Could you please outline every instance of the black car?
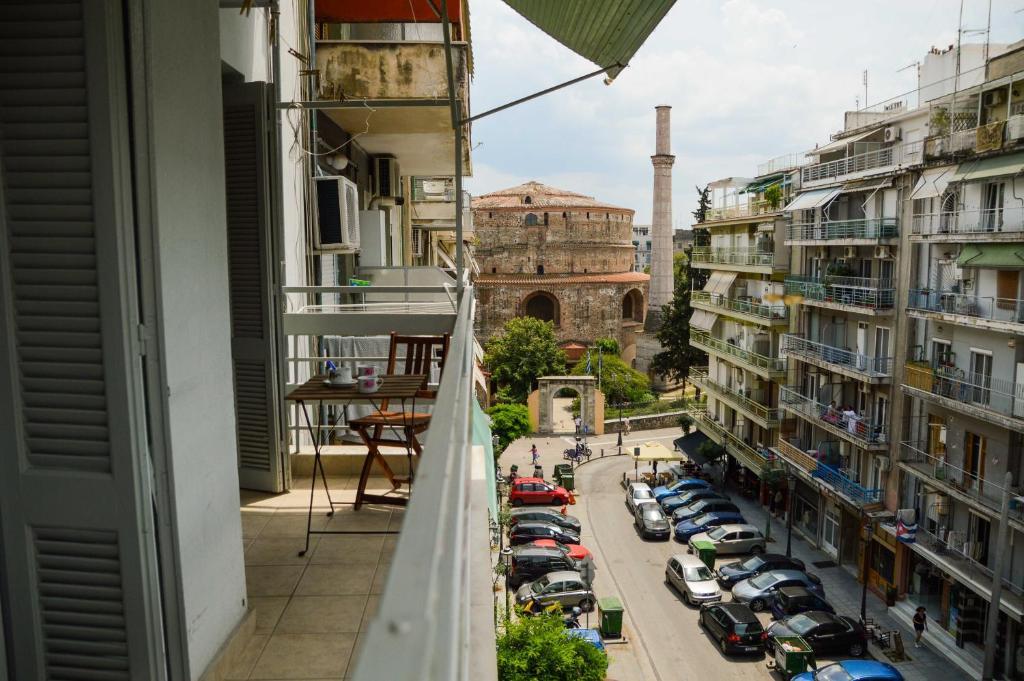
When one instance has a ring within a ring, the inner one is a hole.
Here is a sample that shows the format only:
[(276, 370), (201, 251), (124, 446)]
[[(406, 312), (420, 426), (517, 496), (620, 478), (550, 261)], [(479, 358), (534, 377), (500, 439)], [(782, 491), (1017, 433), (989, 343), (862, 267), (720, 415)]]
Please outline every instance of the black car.
[(728, 496), (709, 487), (701, 487), (699, 488), (690, 490), (678, 495), (664, 498), (660, 503), (667, 516), (677, 509), (686, 506), (700, 500), (713, 498), (722, 499), (728, 499)]
[(756, 615), (748, 606), (738, 603), (719, 603), (702, 606), (699, 617), (699, 623), (705, 630), (710, 638), (716, 641), (723, 654), (736, 653), (763, 653), (762, 635), (764, 631)]
[(752, 556), (744, 560), (728, 563), (718, 568), (718, 582), (724, 588), (730, 588), (736, 583), (744, 579), (749, 578), (770, 570), (805, 570), (805, 564), (799, 559), (787, 557), (783, 554), (763, 554)]
[(522, 521), (527, 521), (548, 522), (573, 531), (580, 534), (581, 528), (581, 523), (576, 517), (563, 514), (553, 509), (548, 508), (526, 507), (513, 508), (510, 513), (509, 523), (513, 525)]
[(634, 524), (642, 538), (668, 539), (670, 535), (670, 527), (668, 519), (657, 503), (639, 503), (636, 508), (634, 514)]
[(771, 599), (770, 606), (771, 615), (773, 619), (781, 619), (804, 612), (813, 611), (822, 611), (834, 613), (834, 608), (821, 596), (803, 587), (797, 586), (786, 586), (778, 589)]
[(689, 505), (675, 509), (672, 513), (672, 522), (676, 523), (694, 518), (705, 513), (718, 512), (732, 512), (739, 513), (740, 509), (732, 502), (727, 499), (713, 498), (706, 498), (694, 502)]
[(509, 545), (515, 546), (532, 542), (539, 539), (551, 539), (564, 544), (580, 544), (579, 534), (551, 523), (531, 521), (521, 521), (509, 527)]
[(806, 640), (816, 654), (828, 654), (859, 657), (866, 651), (866, 631), (856, 620), (825, 611), (811, 611), (789, 617), (774, 623), (768, 628), (765, 646), (770, 655), (774, 653), (776, 637), (797, 635)]
[(548, 573), (558, 571), (577, 570), (578, 566), (575, 561), (558, 548), (539, 547), (527, 545), (515, 547), (512, 551), (509, 579), (510, 586), (516, 588), (524, 583), (533, 581)]

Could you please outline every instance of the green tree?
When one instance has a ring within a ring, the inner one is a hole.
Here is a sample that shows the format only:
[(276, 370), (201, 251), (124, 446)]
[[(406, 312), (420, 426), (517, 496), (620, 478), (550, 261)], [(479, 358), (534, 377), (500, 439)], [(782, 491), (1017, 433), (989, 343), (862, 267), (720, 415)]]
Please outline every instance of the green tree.
[[(687, 380), (691, 366), (707, 366), (707, 354), (691, 346), (689, 342), (690, 330), (689, 322), (693, 312), (690, 305), (691, 289), (702, 289), (708, 277), (705, 270), (692, 268), (691, 262), (692, 248), (688, 248), (684, 253), (676, 254), (674, 261), (674, 292), (672, 302), (662, 308), (662, 325), (656, 335), (665, 350), (652, 357), (652, 370), (661, 377), (673, 381), (681, 382)], [(704, 229), (695, 229), (695, 241), (699, 242), (707, 238), (708, 232)]]
[(594, 349), (599, 351), (605, 355), (620, 355), (620, 347), (618, 341), (613, 338), (597, 338), (594, 343)]
[(491, 432), (499, 437), (499, 451), (495, 452), (496, 456), (515, 440), (531, 432), (528, 409), (525, 405), (516, 403), (498, 404), (488, 409), (486, 413), (491, 417)]
[(604, 681), (607, 672), (608, 658), (587, 641), (567, 635), (562, 618), (556, 614), (547, 614), (531, 617), (521, 617), (507, 625), (497, 640), (498, 681)]
[[(602, 354), (599, 362), (597, 354), (591, 350), (591, 369), (590, 374), (597, 377), (600, 363), (601, 384), (600, 388), (611, 405), (623, 403), (639, 403), (652, 401), (654, 398), (650, 391), (650, 382), (648, 377), (632, 368), (616, 355)], [(585, 358), (573, 368), (572, 375), (587, 375)]]
[(707, 184), (704, 188), (696, 187), (698, 198), (698, 204), (696, 209), (692, 213), (695, 220), (696, 224), (703, 224), (706, 220), (706, 214), (711, 205), (710, 188)]
[(509, 400), (523, 403), (535, 386), (537, 377), (565, 374), (565, 354), (558, 346), (553, 324), (530, 317), (518, 317), (507, 321), (501, 333), (486, 342), (484, 363)]

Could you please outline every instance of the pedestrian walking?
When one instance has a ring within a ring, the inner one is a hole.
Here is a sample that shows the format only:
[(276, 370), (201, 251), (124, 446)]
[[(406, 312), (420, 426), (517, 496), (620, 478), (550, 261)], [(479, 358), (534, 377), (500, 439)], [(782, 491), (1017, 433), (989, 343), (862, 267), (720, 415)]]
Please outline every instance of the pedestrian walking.
[(631, 426), (630, 419), (627, 417), (624, 421), (624, 432), (626, 436), (629, 436), (631, 432)]
[(533, 444), (530, 451), (531, 453), (531, 459), (534, 466), (538, 465), (539, 461), (539, 453), (537, 448), (535, 444)]
[(781, 517), (784, 509), (784, 499), (783, 494), (781, 488), (776, 490), (774, 497), (773, 510), (777, 517)]
[(578, 416), (574, 417), (575, 433), (578, 437), (581, 432), (582, 419)]
[(919, 648), (922, 647), (921, 641), (924, 632), (927, 627), (927, 623), (926, 608), (923, 606), (918, 606), (913, 617), (913, 624), (915, 632), (915, 648)]

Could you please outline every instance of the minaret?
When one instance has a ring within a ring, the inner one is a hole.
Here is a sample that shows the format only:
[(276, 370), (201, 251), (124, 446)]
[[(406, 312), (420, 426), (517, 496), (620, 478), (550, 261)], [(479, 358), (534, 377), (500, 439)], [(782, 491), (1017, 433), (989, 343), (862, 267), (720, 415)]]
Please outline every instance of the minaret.
[(676, 157), (671, 154), (670, 133), (670, 105), (656, 106), (656, 153), (651, 158), (654, 171), (654, 182), (651, 239), (651, 278), (648, 304), (647, 329), (657, 329), (661, 323), (661, 308), (671, 302), (674, 290), (673, 274), (672, 213), (672, 167)]

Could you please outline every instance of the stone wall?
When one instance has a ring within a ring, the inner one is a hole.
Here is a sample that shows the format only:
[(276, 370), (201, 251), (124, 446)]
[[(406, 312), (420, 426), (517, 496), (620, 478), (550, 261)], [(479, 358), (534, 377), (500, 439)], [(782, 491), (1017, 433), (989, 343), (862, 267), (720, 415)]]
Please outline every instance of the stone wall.
[[(629, 417), (631, 431), (659, 429), (660, 428), (679, 427), (678, 419), (681, 414), (688, 413), (684, 410), (676, 411), (650, 415)], [(620, 421), (617, 417), (613, 419), (606, 419), (604, 425), (605, 433), (618, 433), (620, 429)], [(606, 415), (614, 415), (614, 408), (609, 407)], [(691, 433), (696, 429), (695, 425), (691, 429)], [(680, 427), (679, 436), (683, 435)]]

